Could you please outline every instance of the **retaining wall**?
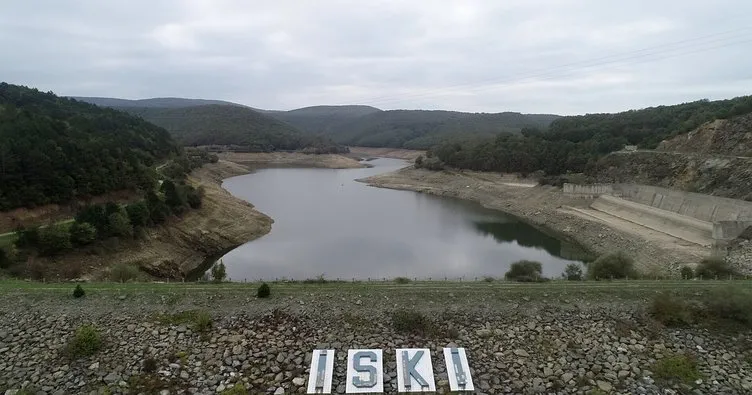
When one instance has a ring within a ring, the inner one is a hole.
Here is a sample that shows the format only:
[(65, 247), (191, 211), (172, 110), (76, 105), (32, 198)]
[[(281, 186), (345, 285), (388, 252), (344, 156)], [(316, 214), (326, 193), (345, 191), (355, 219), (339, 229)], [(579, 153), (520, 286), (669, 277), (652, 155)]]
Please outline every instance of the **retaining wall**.
[(614, 190), (612, 184), (595, 184), (581, 185), (569, 183), (564, 183), (563, 187), (563, 191), (566, 195), (583, 198), (596, 198), (602, 195), (614, 195)]

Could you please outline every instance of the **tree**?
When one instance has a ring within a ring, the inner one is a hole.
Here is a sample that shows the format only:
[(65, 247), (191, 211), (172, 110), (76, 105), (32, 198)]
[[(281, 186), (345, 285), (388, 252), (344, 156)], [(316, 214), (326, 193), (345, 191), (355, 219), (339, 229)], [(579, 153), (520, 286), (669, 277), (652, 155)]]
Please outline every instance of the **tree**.
[(634, 268), (634, 264), (632, 259), (622, 252), (616, 252), (602, 255), (594, 261), (589, 264), (588, 269), (588, 277), (595, 280), (606, 279), (616, 279), (633, 278), (637, 277), (637, 273)]
[(213, 281), (219, 283), (219, 282), (223, 282), (226, 278), (226, 268), (222, 261), (220, 260), (219, 262), (214, 264), (211, 269), (211, 274)]
[(422, 155), (419, 155), (415, 160), (415, 167), (418, 168), (422, 167), (424, 159)]
[(197, 190), (188, 184), (185, 188), (186, 190), (187, 202), (189, 206), (193, 209), (197, 209), (201, 207), (202, 200), (201, 191)]
[(27, 229), (22, 227), (17, 230), (17, 238), (15, 244), (18, 248), (29, 248), (36, 247), (39, 242), (39, 227), (34, 227)]
[(173, 181), (169, 180), (165, 180), (162, 185), (162, 190), (165, 195), (165, 203), (170, 207), (173, 212), (180, 213), (186, 204), (186, 199), (184, 191), (177, 185)]
[(583, 271), (580, 264), (575, 263), (571, 263), (566, 266), (563, 276), (566, 280), (573, 281), (581, 281), (583, 276)]
[(97, 235), (97, 231), (95, 227), (89, 223), (83, 222), (75, 222), (71, 225), (70, 230), (71, 242), (75, 245), (81, 246), (89, 244), (95, 240)]
[(11, 266), (12, 262), (12, 261), (5, 249), (1, 248), (0, 249), (0, 269), (5, 269)]
[(258, 288), (257, 293), (257, 297), (260, 298), (268, 298), (270, 295), (270, 288), (268, 284), (266, 283), (262, 283), (260, 287)]
[(133, 203), (126, 206), (126, 211), (130, 222), (133, 227), (143, 227), (148, 225), (150, 220), (150, 214), (149, 209), (145, 201), (138, 201), (140, 202)]
[(540, 262), (524, 260), (511, 263), (510, 270), (505, 273), (505, 279), (510, 280), (527, 282), (532, 281), (539, 281), (542, 277), (542, 265)]
[(130, 223), (128, 217), (124, 213), (120, 212), (116, 212), (109, 215), (108, 220), (108, 224), (109, 234), (119, 237), (131, 237), (133, 234), (133, 228)]
[(108, 215), (106, 212), (105, 206), (97, 204), (95, 205), (88, 205), (79, 210), (75, 218), (76, 223), (87, 223), (95, 227), (98, 237), (103, 238), (107, 236), (108, 230)]
[(76, 298), (80, 298), (85, 296), (85, 292), (79, 283), (75, 288), (73, 292), (73, 297)]
[(55, 255), (72, 248), (71, 237), (69, 230), (65, 225), (50, 225), (39, 230), (39, 244), (40, 252), (45, 255)]

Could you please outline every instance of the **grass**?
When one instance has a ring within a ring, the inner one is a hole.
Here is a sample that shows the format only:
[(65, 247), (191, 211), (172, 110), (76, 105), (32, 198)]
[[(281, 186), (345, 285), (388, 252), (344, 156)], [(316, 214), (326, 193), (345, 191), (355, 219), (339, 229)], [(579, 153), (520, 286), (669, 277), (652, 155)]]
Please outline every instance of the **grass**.
[(402, 309), (394, 311), (391, 315), (392, 326), (397, 332), (414, 334), (419, 335), (426, 335), (435, 332), (435, 325), (429, 318), (418, 312), (409, 310)]
[(101, 335), (96, 327), (92, 325), (81, 325), (76, 331), (73, 337), (69, 341), (65, 348), (65, 352), (70, 358), (74, 359), (93, 355), (101, 349), (102, 345)]
[(682, 383), (690, 385), (704, 376), (699, 372), (695, 358), (688, 355), (682, 354), (664, 358), (655, 363), (651, 370), (656, 378), (661, 380)]
[(222, 395), (244, 395), (248, 394), (248, 390), (244, 384), (242, 383), (236, 383), (233, 387), (226, 389), (219, 394)]
[(161, 323), (167, 325), (179, 325), (183, 324), (188, 325), (195, 331), (202, 334), (206, 334), (210, 331), (212, 324), (212, 318), (210, 314), (201, 310), (189, 310), (176, 313), (163, 315), (158, 318)]
[(667, 326), (685, 326), (696, 323), (708, 326), (720, 327), (725, 326), (729, 329), (752, 329), (752, 292), (747, 288), (732, 285), (712, 290), (706, 294), (689, 300), (685, 297), (679, 297), (666, 292), (656, 295), (653, 300), (650, 308), (650, 312), (653, 318)]
[(9, 247), (14, 243), (17, 238), (17, 234), (14, 232), (9, 232), (11, 233), (0, 234), (0, 248)]

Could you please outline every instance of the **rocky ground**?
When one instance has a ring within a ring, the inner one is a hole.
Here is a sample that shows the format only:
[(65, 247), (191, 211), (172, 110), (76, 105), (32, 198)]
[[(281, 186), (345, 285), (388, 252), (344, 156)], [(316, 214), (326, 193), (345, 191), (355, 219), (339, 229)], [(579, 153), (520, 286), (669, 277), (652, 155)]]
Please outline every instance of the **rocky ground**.
[(341, 169), (350, 168), (361, 168), (366, 166), (355, 159), (343, 155), (329, 154), (324, 154), (318, 155), (295, 152), (248, 153), (230, 152), (226, 152), (218, 154), (221, 159), (254, 168), (267, 167), (311, 167)]
[[(4, 285), (0, 290), (5, 302), (0, 308), (4, 324), (0, 331), (0, 389), (9, 395), (22, 388), (34, 394), (177, 393), (215, 394), (243, 384), (247, 393), (289, 394), (305, 392), (311, 353), (316, 348), (336, 349), (334, 393), (343, 393), (346, 353), (349, 348), (380, 348), (384, 350), (385, 393), (396, 393), (395, 347), (429, 347), (439, 392), (447, 393), (448, 382), (440, 348), (451, 345), (466, 347), (477, 394), (743, 394), (752, 392), (752, 338), (749, 332), (722, 332), (699, 327), (668, 330), (650, 319), (644, 308), (660, 290), (671, 289), (683, 298), (692, 298), (728, 284), (707, 282), (663, 283), (550, 283), (546, 285), (520, 285), (497, 282), (465, 284), (378, 284), (272, 285), (271, 299), (255, 299), (255, 286), (236, 285), (83, 285), (89, 291), (83, 299), (72, 299), (68, 285)], [(77, 327), (91, 322), (101, 332), (103, 347), (91, 356), (71, 358), (64, 352)], [(407, 309), (425, 319), (411, 321), (407, 331), (396, 331), (393, 312)], [(202, 311), (211, 315), (211, 326), (194, 319), (181, 320), (184, 311)], [(697, 365), (676, 368), (676, 360), (691, 361)], [(671, 366), (683, 379), (671, 378)]]
[(705, 257), (677, 250), (674, 245), (651, 239), (648, 234), (641, 235), (625, 232), (563, 212), (561, 208), (566, 206), (579, 207), (587, 207), (588, 201), (565, 196), (559, 188), (548, 186), (524, 187), (522, 181), (510, 176), (488, 173), (465, 171), (445, 171), (437, 172), (409, 167), (395, 172), (374, 176), (361, 180), (373, 186), (397, 189), (410, 190), (442, 196), (449, 196), (475, 201), (489, 208), (496, 209), (515, 215), (545, 230), (556, 232), (558, 236), (566, 238), (597, 254), (622, 250), (634, 258), (636, 264), (645, 275), (668, 276), (678, 275), (679, 267), (686, 265), (692, 266)]

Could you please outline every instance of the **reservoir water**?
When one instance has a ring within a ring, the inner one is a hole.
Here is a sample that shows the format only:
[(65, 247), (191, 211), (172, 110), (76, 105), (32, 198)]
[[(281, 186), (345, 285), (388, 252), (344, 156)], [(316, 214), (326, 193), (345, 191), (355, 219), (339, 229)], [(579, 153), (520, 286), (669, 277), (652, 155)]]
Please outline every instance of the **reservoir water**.
[(229, 279), (235, 281), (287, 279), (302, 280), (322, 276), (328, 279), (391, 279), (399, 276), (423, 279), (502, 277), (512, 262), (525, 259), (542, 262), (545, 277), (559, 276), (569, 262), (578, 262), (583, 255), (579, 249), (512, 217), (470, 202), (411, 192), (371, 187), (353, 180), (396, 170), (407, 165), (404, 161), (392, 159), (377, 159), (369, 162), (374, 167), (357, 169), (270, 168), (225, 180), (223, 186), (235, 196), (249, 201), (275, 221), (269, 234), (238, 247), (223, 257)]

